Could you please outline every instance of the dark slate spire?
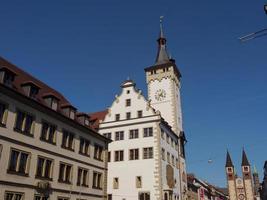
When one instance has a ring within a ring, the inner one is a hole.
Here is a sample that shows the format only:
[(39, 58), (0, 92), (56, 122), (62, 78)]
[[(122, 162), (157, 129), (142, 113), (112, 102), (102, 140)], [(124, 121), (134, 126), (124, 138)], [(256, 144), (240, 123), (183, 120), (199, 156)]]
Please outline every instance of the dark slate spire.
[(243, 148), (242, 157), (242, 166), (250, 166), (249, 162), (246, 155), (245, 151)]
[(160, 19), (160, 35), (158, 41), (157, 39), (158, 43), (158, 51), (156, 59), (156, 63), (154, 64), (158, 65), (162, 64), (167, 63), (171, 60), (170, 59), (167, 52), (166, 45), (166, 41), (167, 41), (165, 37), (164, 38), (163, 30), (163, 26), (162, 22), (163, 16), (161, 16)]
[(225, 167), (234, 167), (233, 163), (232, 162), (231, 157), (228, 151), (227, 149), (227, 152), (226, 163)]

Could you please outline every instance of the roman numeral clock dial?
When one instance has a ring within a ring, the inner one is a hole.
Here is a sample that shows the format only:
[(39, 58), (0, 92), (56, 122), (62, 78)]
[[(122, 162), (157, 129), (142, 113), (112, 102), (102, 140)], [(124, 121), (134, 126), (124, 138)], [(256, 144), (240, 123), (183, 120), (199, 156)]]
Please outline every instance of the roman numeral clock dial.
[(166, 91), (162, 89), (158, 89), (155, 93), (155, 99), (158, 101), (163, 101), (166, 97)]

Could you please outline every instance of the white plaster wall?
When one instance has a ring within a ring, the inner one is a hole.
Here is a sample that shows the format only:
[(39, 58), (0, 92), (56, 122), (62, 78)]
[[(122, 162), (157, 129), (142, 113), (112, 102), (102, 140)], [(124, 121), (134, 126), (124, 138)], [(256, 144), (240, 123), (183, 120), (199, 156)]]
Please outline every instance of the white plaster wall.
[[(167, 143), (166, 136), (167, 133), (170, 137), (170, 142), (171, 140), (171, 138), (176, 142), (178, 142), (178, 137), (174, 135), (166, 128), (162, 127), (164, 129), (165, 135), (165, 139), (161, 139), (161, 148), (164, 148), (165, 150), (165, 160), (162, 160), (161, 158), (162, 166), (162, 182), (163, 190), (165, 190), (169, 189), (168, 184), (167, 186), (166, 171), (166, 167), (169, 163), (167, 161), (167, 152), (169, 152), (171, 156), (170, 157), (171, 164), (174, 170), (174, 176), (176, 180), (176, 184), (174, 188), (173, 189), (173, 196), (181, 196), (180, 187), (180, 174), (179, 170), (176, 165), (176, 159), (178, 159), (178, 152), (175, 148), (175, 144), (173, 148), (171, 145), (171, 142), (169, 143)], [(171, 162), (172, 162), (171, 157), (173, 155), (174, 155), (175, 160), (174, 167)]]
[[(108, 165), (108, 194), (112, 194), (114, 200), (120, 200), (124, 198), (128, 200), (134, 200), (138, 199), (138, 194), (140, 191), (145, 192), (150, 192), (151, 200), (156, 200), (159, 193), (157, 188), (159, 187), (155, 177), (159, 170), (156, 166), (156, 159), (158, 159), (158, 152), (156, 155), (156, 136), (160, 133), (157, 133), (157, 124), (160, 118), (160, 116), (156, 114), (142, 95), (133, 86), (122, 88), (122, 92), (113, 103), (109, 110), (109, 114), (105, 118), (105, 119), (100, 125), (100, 134), (111, 132), (113, 141), (115, 138), (115, 131), (124, 131), (124, 140), (114, 141), (109, 144), (109, 150), (111, 153), (111, 161)], [(153, 159), (143, 159), (143, 147), (153, 147)], [(133, 149), (138, 147), (139, 151), (139, 160), (129, 160), (129, 149)], [(116, 150), (124, 150), (124, 161), (114, 162), (114, 155)], [(129, 139), (129, 129), (139, 129), (139, 138), (135, 139)], [(153, 137), (143, 137), (143, 128), (147, 128), (149, 127), (153, 127)], [(136, 188), (136, 176), (142, 176), (142, 188)], [(113, 177), (119, 177), (119, 189), (113, 189)], [(125, 112), (131, 112), (132, 119), (128, 120), (125, 120)], [(136, 118), (138, 109), (143, 111), (143, 118)], [(121, 121), (114, 121), (116, 113), (121, 115)], [(126, 99), (131, 99), (131, 106), (127, 107), (125, 105)], [(127, 93), (128, 90), (131, 93)]]

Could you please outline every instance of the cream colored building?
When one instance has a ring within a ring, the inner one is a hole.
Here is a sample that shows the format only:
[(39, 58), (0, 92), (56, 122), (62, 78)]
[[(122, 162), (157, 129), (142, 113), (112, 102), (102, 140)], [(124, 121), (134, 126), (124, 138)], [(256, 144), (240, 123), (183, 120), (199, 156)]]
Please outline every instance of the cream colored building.
[(106, 199), (107, 155), (107, 149), (109, 140), (99, 134), (90, 127), (90, 120), (88, 115), (83, 113), (77, 113), (76, 109), (59, 93), (7, 61), (0, 57), (0, 169), (0, 199), (9, 200), (87, 200)]
[(155, 65), (145, 68), (148, 91), (148, 100), (143, 96), (141, 91), (136, 89), (134, 81), (128, 80), (121, 85), (122, 90), (107, 111), (102, 113), (100, 118), (100, 112), (90, 115), (99, 123), (98, 128), (100, 133), (113, 140), (109, 145), (108, 182), (108, 196), (110, 200), (177, 200), (185, 200), (187, 193), (187, 183), (185, 153), (184, 145), (186, 141), (182, 126), (182, 116), (180, 94), (180, 81), (181, 75), (176, 65), (174, 60), (169, 58), (166, 49), (166, 40), (163, 35), (162, 27), (158, 41), (158, 52)]

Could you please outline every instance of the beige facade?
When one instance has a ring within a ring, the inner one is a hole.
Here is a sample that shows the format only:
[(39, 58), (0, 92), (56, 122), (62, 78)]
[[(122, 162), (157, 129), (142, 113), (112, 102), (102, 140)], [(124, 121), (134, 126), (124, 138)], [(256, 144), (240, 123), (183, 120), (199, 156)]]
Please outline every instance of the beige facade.
[[(5, 63), (5, 67), (0, 69), (0, 179), (0, 199), (7, 200), (75, 200), (79, 199), (86, 200), (106, 199), (106, 188), (107, 168), (106, 155), (109, 140), (97, 133), (89, 127), (89, 118), (84, 114), (77, 114), (76, 110), (71, 106), (61, 105), (62, 97), (55, 91), (42, 84), (31, 77), (32, 85), (29, 86), (29, 94), (23, 87), (24, 94), (17, 88), (20, 84), (21, 76), (25, 78), (30, 77), (19, 69), (12, 66), (8, 67), (9, 63)], [(49, 89), (52, 94), (41, 96), (42, 89)], [(9, 82), (7, 75), (11, 75), (11, 71), (16, 74)], [(33, 89), (34, 84), (38, 85), (38, 96)], [(44, 104), (40, 98), (44, 98), (48, 104)], [(56, 98), (49, 101), (49, 95)], [(5, 60), (0, 60), (1, 66)]]
[(226, 166), (226, 173), (228, 186), (229, 198), (231, 200), (252, 200), (257, 199), (257, 197), (254, 192), (254, 188), (253, 181), (251, 173), (251, 168), (245, 152), (243, 149), (242, 160), (242, 177), (237, 177), (236, 172), (230, 156), (229, 152), (227, 152)]

